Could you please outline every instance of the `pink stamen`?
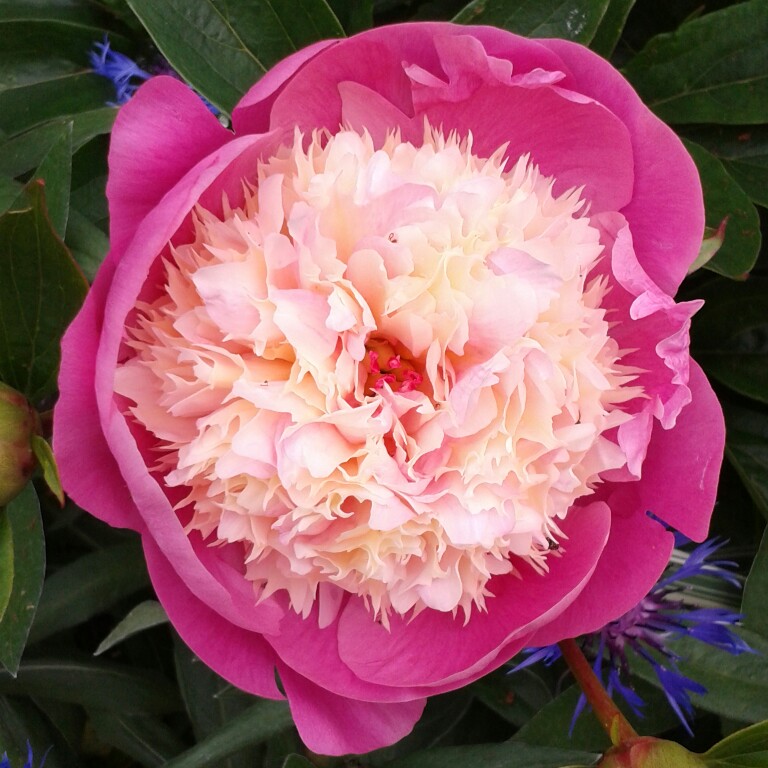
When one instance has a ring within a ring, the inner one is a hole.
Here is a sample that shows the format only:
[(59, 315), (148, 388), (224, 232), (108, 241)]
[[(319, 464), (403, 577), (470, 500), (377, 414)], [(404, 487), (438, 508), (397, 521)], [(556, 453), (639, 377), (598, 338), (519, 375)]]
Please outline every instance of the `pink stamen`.
[(417, 388), (423, 381), (423, 376), (417, 372), (412, 370), (410, 370), (405, 372), (399, 391), (404, 392), (410, 392)]
[(384, 384), (388, 382), (391, 386), (396, 383), (396, 379), (394, 375), (390, 374), (382, 374), (377, 380), (374, 385), (375, 388), (379, 389), (383, 388)]

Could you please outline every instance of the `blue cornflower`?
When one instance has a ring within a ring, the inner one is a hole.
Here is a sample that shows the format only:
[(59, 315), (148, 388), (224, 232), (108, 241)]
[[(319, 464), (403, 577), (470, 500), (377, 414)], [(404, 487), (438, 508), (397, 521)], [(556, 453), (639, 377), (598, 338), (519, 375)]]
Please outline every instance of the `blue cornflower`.
[[(740, 588), (740, 583), (732, 571), (736, 563), (711, 558), (725, 542), (712, 538), (694, 549), (674, 572), (660, 580), (640, 603), (622, 616), (606, 625), (603, 629), (584, 638), (583, 649), (590, 655), (594, 655), (593, 671), (602, 679), (603, 666), (607, 664), (607, 690), (610, 695), (617, 691), (636, 715), (640, 716), (644, 702), (628, 684), (629, 662), (626, 649), (630, 649), (650, 664), (670, 705), (688, 732), (692, 733), (688, 721), (693, 714), (689, 693), (704, 694), (706, 688), (682, 674), (678, 666), (681, 657), (666, 646), (671, 637), (687, 636), (736, 655), (753, 650), (729, 628), (739, 622), (743, 615), (723, 608), (698, 608), (679, 596), (683, 587), (678, 582), (704, 575), (715, 577)], [(561, 657), (558, 645), (526, 650), (527, 658), (511, 671), (517, 671), (540, 661), (549, 666)], [(572, 725), (587, 704), (582, 694), (575, 710)]]
[[(27, 740), (27, 760), (22, 768), (34, 768), (33, 761), (33, 753), (31, 745)], [(0, 768), (12, 768), (9, 761), (7, 754), (4, 752), (0, 761)], [(43, 768), (47, 754), (47, 750), (42, 759), (38, 767), (39, 768)]]
[(123, 105), (132, 97), (139, 85), (152, 77), (150, 73), (139, 67), (137, 63), (125, 55), (111, 49), (109, 41), (106, 36), (103, 42), (94, 44), (94, 48), (88, 54), (90, 63), (95, 73), (111, 80), (116, 90), (116, 101), (113, 106)]
[[(112, 49), (106, 35), (102, 43), (94, 43), (94, 47), (88, 54), (89, 60), (95, 73), (111, 80), (115, 88), (116, 94), (116, 102), (110, 102), (108, 106), (121, 106), (129, 101), (141, 84), (154, 76), (166, 75), (179, 79), (178, 74), (172, 69), (168, 63), (161, 59), (148, 71), (143, 69), (134, 61), (123, 54)], [(215, 115), (219, 115), (219, 110), (203, 98), (206, 107)]]

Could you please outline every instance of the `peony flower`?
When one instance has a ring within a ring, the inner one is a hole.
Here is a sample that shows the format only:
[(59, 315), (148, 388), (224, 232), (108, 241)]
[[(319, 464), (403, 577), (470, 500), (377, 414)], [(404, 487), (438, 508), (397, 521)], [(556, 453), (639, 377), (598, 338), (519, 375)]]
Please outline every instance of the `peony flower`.
[(413, 727), (428, 696), (462, 686), (496, 668), (520, 650), (597, 630), (635, 606), (657, 580), (669, 558), (674, 536), (646, 511), (698, 541), (706, 536), (723, 448), (723, 416), (704, 376), (688, 354), (688, 323), (699, 302), (675, 303), (672, 297), (699, 249), (703, 230), (701, 190), (693, 163), (674, 134), (653, 116), (612, 66), (581, 46), (558, 40), (529, 41), (496, 29), (417, 24), (376, 29), (346, 40), (319, 42), (279, 63), (238, 103), (228, 132), (189, 89), (171, 78), (153, 78), (119, 111), (110, 148), (111, 249), (83, 308), (64, 338), (54, 443), (65, 486), (74, 499), (104, 521), (140, 532), (154, 586), (178, 632), (200, 658), (233, 684), (262, 697), (287, 698), (302, 739), (316, 753), (362, 752), (395, 742)]

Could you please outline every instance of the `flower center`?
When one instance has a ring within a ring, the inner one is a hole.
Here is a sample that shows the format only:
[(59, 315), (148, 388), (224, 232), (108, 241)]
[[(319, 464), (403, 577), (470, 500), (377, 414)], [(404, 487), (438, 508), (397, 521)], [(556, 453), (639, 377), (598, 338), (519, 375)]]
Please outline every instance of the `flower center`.
[(421, 147), (389, 135), (382, 147), (352, 131), (296, 139), (259, 166), (256, 178), (246, 180), (243, 205), (220, 216), (198, 209), (193, 241), (167, 250), (165, 286), (153, 301), (137, 305), (136, 322), (126, 333), (127, 358), (118, 370), (115, 388), (128, 402), (132, 420), (153, 435), (163, 458), (155, 470), (161, 482), (182, 492), (178, 508), (189, 532), (227, 550), (228, 563), (239, 561), (258, 598), (284, 592), (295, 610), (307, 616), (321, 594), (325, 622), (346, 594), (360, 595), (385, 622), (390, 611), (482, 609), (496, 575), (511, 572), (520, 557), (546, 571), (548, 558), (568, 549), (557, 523), (600, 482), (602, 473), (622, 467), (627, 459), (611, 436), (625, 419), (622, 404), (642, 394), (624, 368), (601, 303), (607, 288), (596, 267), (603, 248), (575, 190), (554, 197), (553, 184), (522, 156), (508, 170), (501, 150), (488, 160), (472, 155), (471, 142), (427, 129)]
[(388, 385), (393, 391), (404, 392), (410, 392), (421, 386), (424, 380), (423, 375), (416, 370), (412, 361), (408, 360), (403, 354), (395, 351), (395, 346), (389, 341), (372, 338), (366, 343), (367, 355), (367, 366), (366, 391), (373, 393)]

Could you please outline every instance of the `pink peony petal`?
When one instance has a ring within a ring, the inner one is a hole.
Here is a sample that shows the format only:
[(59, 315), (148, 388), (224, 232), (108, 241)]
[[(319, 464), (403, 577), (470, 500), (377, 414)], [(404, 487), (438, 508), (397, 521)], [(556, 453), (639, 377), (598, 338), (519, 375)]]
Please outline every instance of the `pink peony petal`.
[(296, 125), (305, 132), (323, 126), (336, 133), (342, 122), (342, 100), (338, 84), (349, 82), (368, 87), (404, 114), (412, 116), (413, 112), (410, 96), (410, 85), (402, 66), (402, 61), (424, 60), (426, 66), (437, 64), (427, 25), (401, 25), (396, 41), (383, 30), (374, 30), (337, 43), (334, 47), (322, 51), (300, 69), (278, 96), (272, 107), (270, 126)]
[(636, 254), (630, 229), (622, 215), (614, 213), (592, 219), (603, 229), (604, 242), (611, 255), (610, 266), (615, 282), (603, 303), (615, 322), (612, 335), (622, 349), (630, 350), (622, 357), (622, 364), (638, 372), (637, 383), (642, 386), (653, 416), (659, 420), (665, 429), (673, 427), (680, 410), (690, 402), (691, 396), (687, 383), (689, 375), (689, 332), (691, 316), (702, 306), (700, 301), (676, 303), (655, 284), (640, 263)]
[(121, 473), (149, 533), (147, 538), (151, 537), (170, 561), (178, 575), (200, 600), (236, 626), (259, 632), (276, 632), (281, 613), (273, 603), (265, 602), (258, 605), (252, 587), (241, 578), (218, 578), (211, 572), (215, 567), (206, 567), (206, 560), (216, 560), (216, 553), (206, 548), (197, 552), (192, 540), (186, 534), (163, 489), (147, 470), (141, 453), (123, 417), (115, 410), (110, 418), (102, 422), (106, 439), (112, 446), (112, 450), (120, 465)]
[(398, 128), (402, 139), (416, 144), (420, 142), (423, 136), (423, 125), (417, 120), (405, 114), (393, 104), (374, 90), (356, 82), (346, 81), (339, 84), (338, 88), (341, 99), (341, 121), (343, 125), (359, 132), (367, 131), (372, 137), (377, 145), (383, 144), (387, 134)]
[[(466, 683), (488, 670), (482, 663), (486, 657), (495, 657), (499, 649), (513, 639), (528, 634), (569, 605), (589, 581), (609, 534), (610, 514), (608, 507), (598, 502), (577, 510), (563, 522), (562, 528), (566, 536), (562, 557), (548, 559), (549, 574), (537, 574), (523, 562), (517, 566), (522, 578), (499, 578), (489, 582), (489, 589), (495, 596), (487, 600), (487, 612), (473, 614), (465, 626), (462, 618), (427, 610), (412, 619), (391, 617), (391, 631), (370, 620), (370, 615), (360, 599), (351, 599), (343, 610), (339, 623), (339, 653), (343, 662), (363, 680), (390, 686), (437, 686), (457, 678)], [(433, 653), (436, 643), (441, 653)]]
[(664, 522), (696, 541), (703, 541), (706, 537), (715, 500), (725, 441), (725, 426), (720, 405), (702, 369), (691, 360), (689, 384), (693, 401), (681, 412), (674, 429), (664, 430), (656, 422), (640, 480), (632, 486), (645, 509), (650, 511)]
[(59, 398), (55, 407), (53, 425), (53, 448), (63, 486), (76, 503), (87, 508), (98, 518), (116, 527), (130, 528), (141, 531), (144, 526), (102, 431), (93, 384), (99, 335), (101, 331), (104, 302), (114, 270), (113, 262), (109, 261), (102, 266), (81, 310), (62, 339), (62, 358), (59, 379)]
[(234, 138), (210, 112), (200, 98), (186, 86), (174, 78), (162, 76), (150, 79), (119, 112), (112, 131), (109, 158), (110, 173), (107, 188), (110, 216), (110, 243), (113, 251), (122, 251), (133, 236), (137, 226), (162, 198), (193, 166)]
[(626, 126), (631, 138), (635, 172), (633, 199), (621, 210), (630, 225), (638, 258), (648, 274), (666, 293), (673, 294), (698, 254), (704, 231), (704, 208), (699, 177), (694, 163), (673, 131), (650, 112), (624, 78), (608, 62), (581, 46), (567, 41), (553, 39), (540, 42), (564, 60), (570, 74), (563, 84), (598, 101), (613, 112)]
[[(340, 658), (338, 641), (340, 612), (335, 616), (333, 621), (320, 626), (320, 608), (316, 604), (307, 618), (303, 618), (288, 608), (288, 604), (280, 624), (280, 632), (269, 637), (269, 641), (284, 664), (323, 688), (343, 696), (381, 702), (396, 702), (409, 701), (424, 695), (418, 688), (404, 686), (392, 687), (361, 680)], [(350, 599), (356, 599), (345, 596), (342, 606)]]
[[(631, 483), (619, 483), (606, 487), (602, 493), (612, 511), (611, 534), (598, 566), (588, 585), (568, 609), (550, 624), (537, 631), (530, 645), (547, 645), (565, 637), (573, 637), (596, 630), (635, 606), (659, 577), (668, 563), (674, 536), (647, 515), (649, 511), (690, 538), (700, 542), (706, 537), (723, 453), (724, 429), (721, 409), (701, 369), (692, 362), (690, 383), (694, 401), (682, 411), (675, 429), (665, 430), (656, 424), (641, 479)], [(617, 582), (623, 586), (621, 590), (614, 589)], [(605, 595), (611, 594), (611, 600), (606, 602)]]
[(389, 745), (401, 739), (409, 733), (421, 715), (426, 702), (424, 698), (398, 703), (375, 703), (339, 696), (321, 688), (284, 665), (279, 665), (279, 674), (289, 700), (293, 717), (302, 739), (310, 750), (327, 755), (360, 754)]
[(527, 643), (531, 646), (542, 646), (597, 630), (632, 608), (644, 597), (668, 564), (674, 541), (674, 536), (646, 514), (647, 504), (637, 493), (633, 483), (615, 485), (612, 490), (606, 489), (607, 502), (611, 507), (611, 533), (596, 569), (585, 588), (564, 612), (536, 631)]
[(633, 161), (629, 134), (625, 126), (610, 112), (595, 102), (579, 103), (565, 97), (551, 88), (497, 87), (484, 87), (461, 102), (433, 102), (419, 111), (434, 125), (442, 125), (445, 131), (456, 130), (461, 135), (473, 134), (473, 151), (482, 156), (489, 156), (505, 143), (510, 144), (505, 154), (513, 163), (519, 156), (529, 153), (543, 174), (556, 177), (555, 194), (561, 194), (573, 187), (582, 187), (591, 212), (618, 210), (627, 205), (632, 198), (633, 178)]
[(186, 644), (193, 649), (198, 657), (221, 676), (238, 687), (251, 693), (271, 699), (284, 699), (276, 685), (274, 673), (277, 657), (266, 641), (258, 634), (245, 630), (229, 621), (203, 603), (190, 591), (188, 583), (179, 576), (155, 542), (149, 537), (144, 537), (144, 547), (147, 564), (155, 590), (173, 625)]
[[(401, 113), (410, 116), (414, 116), (409, 79), (403, 68), (415, 64), (437, 77), (444, 77), (435, 48), (435, 37), (466, 37), (468, 28), (446, 23), (399, 24), (396, 28), (379, 28), (370, 30), (347, 40), (335, 41), (334, 45), (302, 61), (292, 80), (285, 85), (272, 106), (270, 127), (297, 125), (304, 131), (324, 126), (335, 132), (343, 122), (340, 83), (353, 83), (367, 87)], [(513, 62), (514, 72), (520, 74), (536, 69), (562, 70), (562, 61), (539, 43), (510, 35), (498, 29), (478, 27), (472, 31), (483, 43), (490, 55), (503, 57)], [(250, 91), (244, 100), (250, 102)], [(258, 122), (259, 129), (263, 130), (263, 124)], [(235, 128), (241, 130), (236, 121)]]
[(246, 137), (232, 141), (204, 160), (158, 204), (142, 223), (118, 265), (105, 306), (105, 317), (94, 377), (97, 402), (104, 434), (137, 507), (151, 534), (183, 579), (201, 599), (235, 624), (262, 631), (274, 630), (279, 614), (265, 603), (255, 610), (252, 588), (242, 579), (237, 594), (231, 595), (205, 568), (184, 531), (164, 491), (148, 470), (155, 459), (143, 455), (114, 399), (114, 372), (122, 342), (126, 317), (133, 307), (149, 272), (165, 245), (188, 217), (191, 210), (210, 185), (235, 176), (240, 163), (250, 166), (263, 151), (274, 148), (275, 137), (268, 134), (260, 137)]
[(290, 81), (306, 62), (312, 59), (325, 49), (336, 45), (343, 41), (323, 40), (306, 47), (284, 59), (273, 67), (249, 89), (234, 109), (232, 115), (233, 128), (237, 134), (262, 133), (269, 130), (270, 122), (270, 110), (274, 101), (286, 84)]

